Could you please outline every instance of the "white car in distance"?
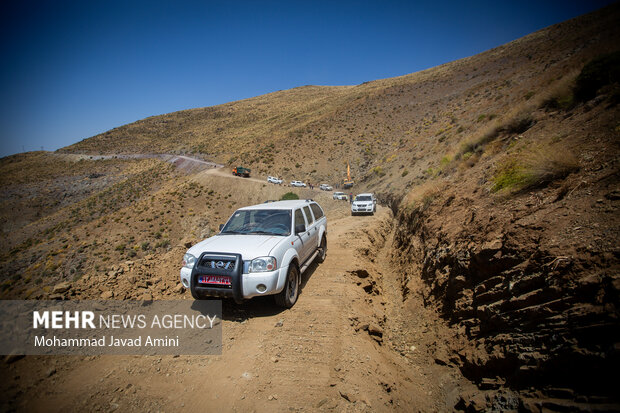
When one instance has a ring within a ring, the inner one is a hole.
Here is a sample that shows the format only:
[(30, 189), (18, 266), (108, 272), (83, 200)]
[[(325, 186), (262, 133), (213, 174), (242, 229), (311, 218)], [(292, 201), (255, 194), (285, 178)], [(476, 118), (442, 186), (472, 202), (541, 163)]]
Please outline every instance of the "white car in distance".
[(341, 192), (334, 192), (332, 198), (335, 200), (348, 200), (348, 196), (345, 193)]
[(292, 181), (291, 180), (290, 186), (297, 187), (305, 187), (307, 186), (304, 182), (296, 180)]
[(273, 176), (268, 176), (267, 180), (269, 183), (278, 184), (278, 185), (283, 183), (283, 180)]
[(321, 184), (319, 188), (322, 190), (327, 191), (332, 191), (333, 189), (330, 185), (326, 184)]
[(373, 194), (369, 193), (363, 193), (357, 195), (351, 204), (351, 213), (352, 215), (364, 213), (373, 215), (376, 210), (376, 199)]

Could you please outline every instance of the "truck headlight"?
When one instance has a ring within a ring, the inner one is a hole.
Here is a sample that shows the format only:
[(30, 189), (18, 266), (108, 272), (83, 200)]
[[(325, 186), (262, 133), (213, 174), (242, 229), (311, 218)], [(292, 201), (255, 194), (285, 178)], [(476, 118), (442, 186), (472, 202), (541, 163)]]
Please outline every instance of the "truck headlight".
[(255, 272), (262, 272), (273, 271), (277, 269), (277, 263), (276, 258), (272, 257), (259, 257), (254, 259), (250, 262), (249, 271), (250, 273)]
[(184, 267), (192, 269), (194, 266), (196, 261), (196, 257), (191, 254), (187, 253), (186, 253), (183, 258), (183, 263), (182, 261), (183, 267)]

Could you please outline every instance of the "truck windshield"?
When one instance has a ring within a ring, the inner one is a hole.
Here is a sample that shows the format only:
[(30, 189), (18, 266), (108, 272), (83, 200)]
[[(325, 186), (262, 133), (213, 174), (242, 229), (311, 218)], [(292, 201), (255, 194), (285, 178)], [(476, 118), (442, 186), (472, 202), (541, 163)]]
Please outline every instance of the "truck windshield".
[(357, 196), (355, 200), (358, 201), (370, 201), (372, 200), (370, 196)]
[(254, 210), (237, 210), (228, 221), (222, 230), (220, 234), (255, 234), (266, 235), (287, 236), (291, 234), (291, 214), (290, 210), (275, 210), (258, 209)]

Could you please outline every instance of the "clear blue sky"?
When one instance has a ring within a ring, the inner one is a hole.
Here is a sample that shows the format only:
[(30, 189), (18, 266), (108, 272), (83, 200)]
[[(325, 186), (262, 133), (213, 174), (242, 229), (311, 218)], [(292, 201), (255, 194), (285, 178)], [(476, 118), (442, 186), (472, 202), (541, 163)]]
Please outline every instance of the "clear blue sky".
[(19, 152), (44, 149), (54, 150), (121, 125), (150, 116), (191, 108), (210, 106), (304, 85), (350, 85), (414, 72), (478, 53), (510, 41), (542, 28), (602, 7), (614, 1), (541, 0), (537, 1), (275, 1), (89, 1), (40, 1), (16, 0), (0, 5), (0, 39), (2, 62), (0, 69), (0, 157)]

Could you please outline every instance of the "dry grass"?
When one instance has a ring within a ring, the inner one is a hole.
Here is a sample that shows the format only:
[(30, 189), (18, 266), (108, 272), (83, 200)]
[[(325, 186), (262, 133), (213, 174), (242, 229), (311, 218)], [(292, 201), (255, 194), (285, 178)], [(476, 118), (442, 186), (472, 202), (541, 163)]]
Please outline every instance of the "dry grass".
[(541, 107), (551, 109), (560, 109), (567, 110), (573, 107), (575, 100), (574, 96), (575, 80), (580, 72), (579, 70), (573, 70), (547, 88), (544, 92), (540, 94), (536, 101)]
[(540, 92), (531, 94), (522, 102), (513, 106), (502, 116), (496, 118), (459, 143), (454, 159), (458, 160), (476, 153), (482, 153), (488, 144), (494, 141), (502, 135), (512, 135), (524, 133), (533, 125), (534, 121), (532, 115), (535, 110), (541, 107), (569, 109), (573, 103), (573, 97), (572, 92), (579, 70), (572, 70), (557, 80), (551, 81), (549, 85)]
[(403, 199), (401, 203), (405, 208), (410, 209), (420, 207), (424, 210), (429, 207), (432, 202), (441, 192), (445, 188), (446, 184), (438, 179), (434, 179), (425, 182), (422, 184), (414, 187)]
[(502, 191), (512, 193), (536, 187), (543, 186), (555, 180), (564, 178), (569, 174), (579, 169), (579, 162), (573, 154), (565, 148), (557, 146), (539, 146), (508, 157), (498, 167), (492, 179), (493, 183), (492, 192)]
[(536, 105), (530, 101), (524, 103), (515, 107), (503, 116), (495, 119), (477, 131), (477, 133), (461, 142), (454, 158), (455, 160), (459, 160), (467, 154), (471, 155), (477, 153), (483, 152), (486, 145), (494, 141), (502, 134), (517, 134), (525, 132), (534, 123), (531, 115)]

